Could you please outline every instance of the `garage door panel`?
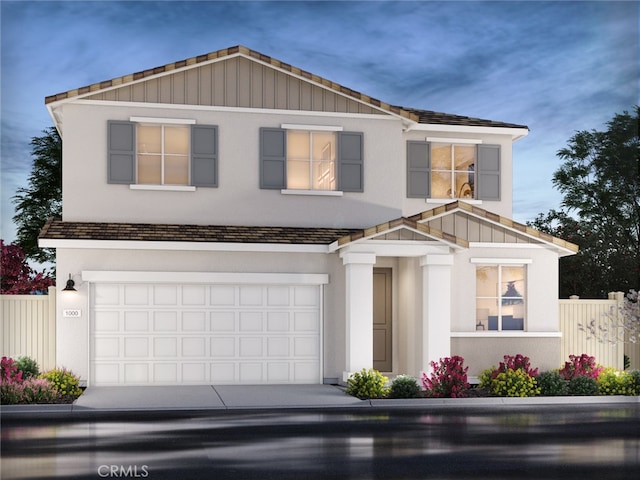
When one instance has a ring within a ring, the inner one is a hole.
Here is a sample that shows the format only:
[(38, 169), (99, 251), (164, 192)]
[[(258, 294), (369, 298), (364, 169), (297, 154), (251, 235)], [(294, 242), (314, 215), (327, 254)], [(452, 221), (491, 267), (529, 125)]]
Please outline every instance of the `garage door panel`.
[(320, 383), (320, 290), (318, 286), (256, 285), (203, 285), (100, 284), (92, 285), (91, 328), (91, 384), (237, 384), (260, 383)]

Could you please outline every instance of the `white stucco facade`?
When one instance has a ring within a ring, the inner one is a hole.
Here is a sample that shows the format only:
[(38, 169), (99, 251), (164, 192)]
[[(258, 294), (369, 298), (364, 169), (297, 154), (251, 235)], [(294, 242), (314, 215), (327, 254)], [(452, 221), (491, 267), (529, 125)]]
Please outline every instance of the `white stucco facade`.
[[(160, 74), (119, 79), (50, 98), (47, 105), (63, 137), (63, 217), (44, 228), (39, 245), (57, 249), (57, 270), (60, 280), (72, 276), (77, 292), (58, 291), (57, 360), (90, 384), (216, 383), (312, 383), (345, 381), (352, 372), (373, 366), (374, 270), (384, 268), (390, 271), (389, 325), (391, 374), (421, 375), (433, 360), (456, 354), (475, 361), (475, 372), (486, 368), (506, 354), (523, 353), (535, 357), (542, 368), (555, 368), (560, 358), (553, 352), (559, 337), (557, 308), (558, 256), (571, 254), (573, 248), (509, 220), (512, 213), (512, 143), (528, 133), (526, 127), (441, 115), (422, 117), (321, 80), (247, 54), (241, 46), (238, 54), (211, 55), (211, 60), (175, 65)], [(108, 121), (132, 122), (147, 119), (159, 122), (183, 121), (217, 128), (216, 187), (110, 184), (108, 177), (109, 152)], [(262, 188), (260, 128), (281, 128), (284, 124), (356, 133), (362, 137), (361, 189), (328, 192)], [(495, 200), (417, 197), (408, 193), (410, 174), (407, 142), (445, 143), (495, 147), (499, 153)], [(524, 328), (517, 331), (478, 331), (476, 316), (476, 269), (477, 265), (524, 264), (526, 275)], [(226, 61), (238, 71), (238, 93), (229, 94), (229, 80), (202, 91), (202, 78)], [(256, 240), (252, 228), (293, 227), (286, 240), (275, 238)], [(242, 72), (252, 72), (251, 95), (242, 96)], [(198, 238), (198, 226), (215, 230), (214, 238)], [(225, 228), (242, 227), (244, 233), (225, 237)], [(150, 96), (149, 91), (162, 91), (166, 84), (166, 100)], [(268, 108), (255, 105), (269, 100), (266, 92), (275, 92)], [(193, 238), (180, 234), (181, 226), (188, 226)], [(151, 226), (158, 226), (153, 236), (144, 236)], [(280, 77), (282, 90), (270, 87)], [(321, 229), (324, 241), (312, 240)], [(216, 91), (224, 101), (214, 102)]]

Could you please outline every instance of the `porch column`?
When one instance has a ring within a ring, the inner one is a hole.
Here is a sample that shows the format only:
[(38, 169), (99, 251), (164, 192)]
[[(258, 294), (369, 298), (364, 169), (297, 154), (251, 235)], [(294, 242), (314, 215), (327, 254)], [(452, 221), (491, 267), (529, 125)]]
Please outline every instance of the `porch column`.
[(345, 335), (346, 339), (345, 360), (345, 369), (343, 373), (343, 381), (346, 381), (351, 374), (364, 368), (372, 368), (373, 364), (373, 266), (377, 260), (374, 253), (362, 253), (346, 252), (341, 255), (345, 267), (346, 281), (345, 303), (346, 307), (345, 318)]
[(450, 327), (451, 323), (452, 275), (453, 255), (432, 255), (428, 254), (420, 259), (420, 265), (422, 269), (422, 330), (420, 359), (422, 371), (429, 371), (429, 361), (437, 361), (441, 358), (450, 356)]

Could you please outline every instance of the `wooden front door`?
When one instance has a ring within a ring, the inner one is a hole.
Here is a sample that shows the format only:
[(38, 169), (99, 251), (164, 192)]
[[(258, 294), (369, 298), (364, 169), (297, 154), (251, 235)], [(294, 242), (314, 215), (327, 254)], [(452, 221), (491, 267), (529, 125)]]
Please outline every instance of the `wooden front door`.
[(373, 368), (382, 372), (392, 372), (392, 272), (391, 268), (374, 268), (373, 273)]

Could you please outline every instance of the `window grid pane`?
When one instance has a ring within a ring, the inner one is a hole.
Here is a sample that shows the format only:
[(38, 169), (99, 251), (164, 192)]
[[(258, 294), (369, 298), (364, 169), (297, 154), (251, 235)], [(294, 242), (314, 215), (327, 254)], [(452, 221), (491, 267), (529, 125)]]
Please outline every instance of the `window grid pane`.
[(137, 128), (137, 183), (142, 184), (169, 185), (189, 185), (190, 127), (186, 126), (156, 125), (149, 125), (139, 124)]
[(318, 190), (335, 190), (337, 186), (336, 179), (336, 133), (322, 132), (300, 131), (289, 130), (287, 134), (287, 188), (291, 189)]
[(526, 268), (522, 265), (477, 266), (476, 271), (476, 329), (497, 331), (512, 330), (524, 331), (526, 306)]
[(466, 145), (442, 144), (432, 143), (431, 148), (431, 198), (475, 198), (475, 176), (476, 146)]

